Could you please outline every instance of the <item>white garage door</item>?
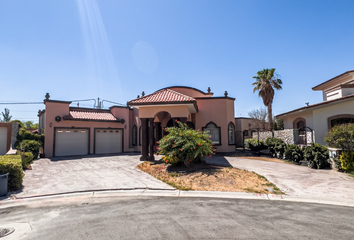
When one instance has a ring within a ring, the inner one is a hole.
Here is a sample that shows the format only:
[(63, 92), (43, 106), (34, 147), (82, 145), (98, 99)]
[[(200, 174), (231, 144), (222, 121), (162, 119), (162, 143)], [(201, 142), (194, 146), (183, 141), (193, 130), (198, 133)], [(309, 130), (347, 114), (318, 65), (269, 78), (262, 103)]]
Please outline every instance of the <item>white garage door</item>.
[(95, 152), (96, 154), (117, 153), (121, 153), (122, 151), (122, 130), (108, 129), (96, 129), (95, 134)]
[(55, 156), (64, 156), (81, 155), (85, 155), (89, 154), (89, 130), (87, 129), (74, 129), (70, 128), (72, 129), (56, 129), (55, 142)]
[(0, 127), (0, 155), (5, 155), (7, 151), (6, 152), (7, 148), (7, 128), (5, 127)]

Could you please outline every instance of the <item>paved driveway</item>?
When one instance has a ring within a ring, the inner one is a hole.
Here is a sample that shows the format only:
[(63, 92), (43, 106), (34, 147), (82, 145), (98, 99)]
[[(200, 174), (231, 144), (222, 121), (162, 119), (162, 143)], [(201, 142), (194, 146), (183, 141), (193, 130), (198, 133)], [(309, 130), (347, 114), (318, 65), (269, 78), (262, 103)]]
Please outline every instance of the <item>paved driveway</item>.
[(19, 198), (38, 196), (42, 195), (64, 193), (82, 191), (108, 190), (119, 189), (175, 189), (170, 186), (158, 180), (146, 173), (136, 169), (136, 166), (141, 163), (139, 159), (140, 155), (126, 155), (83, 157), (66, 157), (49, 159), (45, 158), (35, 161), (33, 165), (33, 170), (26, 170), (23, 185), (23, 190), (15, 195)]
[(233, 157), (228, 157), (216, 156), (207, 160), (207, 162), (228, 165), (230, 164), (234, 167), (255, 172), (266, 177), (271, 182), (277, 185), (280, 189), (284, 190), (287, 195), (312, 198), (331, 199), (340, 199), (351, 202), (354, 201), (354, 179), (342, 173), (337, 172), (333, 170), (323, 170), (311, 169), (305, 166), (300, 166), (291, 164), (271, 162), (257, 160), (253, 160)]

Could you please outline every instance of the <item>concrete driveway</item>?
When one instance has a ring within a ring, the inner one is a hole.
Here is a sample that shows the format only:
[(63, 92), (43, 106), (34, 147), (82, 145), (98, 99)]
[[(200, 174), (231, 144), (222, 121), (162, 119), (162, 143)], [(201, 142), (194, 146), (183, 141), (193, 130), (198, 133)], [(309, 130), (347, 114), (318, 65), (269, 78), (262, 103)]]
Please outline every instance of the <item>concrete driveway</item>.
[(342, 173), (331, 170), (325, 170), (311, 169), (305, 166), (301, 166), (290, 164), (247, 159), (232, 157), (215, 156), (212, 158), (207, 160), (208, 163), (212, 163), (230, 165), (237, 168), (255, 172), (266, 177), (269, 181), (273, 183), (286, 193), (287, 195), (300, 197), (304, 198), (331, 199), (341, 200), (349, 202), (354, 202), (354, 179)]
[(137, 169), (136, 166), (141, 163), (139, 159), (141, 155), (133, 155), (123, 154), (125, 155), (105, 156), (66, 157), (47, 159), (48, 158), (39, 159), (32, 164), (34, 170), (26, 170), (23, 183), (24, 187), (20, 192), (16, 193), (17, 198), (31, 197), (44, 195), (65, 193), (85, 191), (128, 189), (175, 189), (170, 186), (155, 178), (148, 174)]

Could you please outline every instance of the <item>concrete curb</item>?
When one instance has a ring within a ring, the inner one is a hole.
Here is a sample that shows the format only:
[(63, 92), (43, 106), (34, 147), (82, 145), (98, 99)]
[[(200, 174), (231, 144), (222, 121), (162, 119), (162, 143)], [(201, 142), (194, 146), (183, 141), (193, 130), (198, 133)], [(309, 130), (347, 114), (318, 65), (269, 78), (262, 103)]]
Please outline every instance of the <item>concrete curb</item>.
[(120, 189), (118, 190), (112, 190), (79, 192), (47, 195), (26, 198), (14, 199), (7, 199), (0, 201), (0, 209), (10, 207), (30, 204), (42, 201), (64, 200), (77, 199), (119, 197), (147, 197), (151, 196), (168, 197), (183, 197), (216, 198), (239, 199), (266, 200), (275, 201), (285, 201), (296, 202), (311, 203), (354, 207), (354, 200), (344, 200), (340, 201), (337, 199), (329, 199), (304, 197), (300, 196), (276, 195), (258, 194), (254, 193), (236, 192), (187, 191), (164, 189)]

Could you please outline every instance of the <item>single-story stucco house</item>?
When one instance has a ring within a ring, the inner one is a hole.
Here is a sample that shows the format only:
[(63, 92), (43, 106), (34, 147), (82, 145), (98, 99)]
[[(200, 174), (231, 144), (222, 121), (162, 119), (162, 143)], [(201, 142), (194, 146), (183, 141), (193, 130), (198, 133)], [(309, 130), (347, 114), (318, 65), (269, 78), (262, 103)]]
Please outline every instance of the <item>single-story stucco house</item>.
[(354, 123), (354, 70), (346, 72), (320, 84), (312, 88), (315, 91), (322, 91), (323, 97), (323, 102), (296, 109), (276, 116), (277, 119), (284, 119), (284, 129), (298, 129), (307, 127), (313, 130), (313, 137), (314, 142), (326, 145), (324, 139), (330, 129), (336, 125), (346, 123)]
[(235, 135), (234, 98), (228, 97), (226, 91), (223, 97), (213, 97), (209, 87), (207, 93), (191, 87), (176, 86), (161, 89), (151, 94), (142, 96), (127, 102), (127, 106), (113, 106), (108, 109), (70, 107), (71, 101), (65, 101), (51, 100), (48, 93), (45, 100), (45, 110), (39, 112), (39, 132), (45, 132), (45, 140), (44, 153), (46, 157), (130, 152), (141, 152), (141, 160), (153, 160), (156, 147), (156, 141), (160, 140), (165, 134), (164, 129), (176, 125), (175, 119), (187, 124), (192, 128), (199, 129), (210, 132), (214, 144), (218, 152), (231, 152), (235, 150)]

